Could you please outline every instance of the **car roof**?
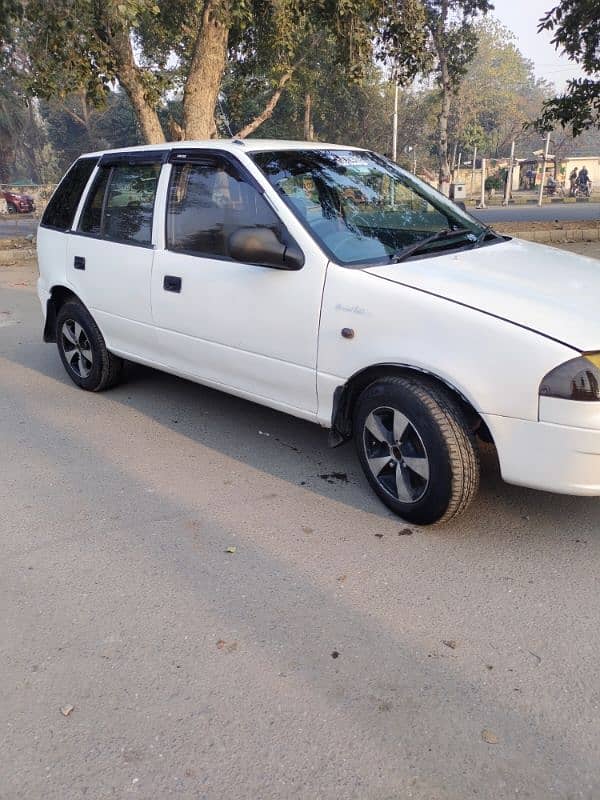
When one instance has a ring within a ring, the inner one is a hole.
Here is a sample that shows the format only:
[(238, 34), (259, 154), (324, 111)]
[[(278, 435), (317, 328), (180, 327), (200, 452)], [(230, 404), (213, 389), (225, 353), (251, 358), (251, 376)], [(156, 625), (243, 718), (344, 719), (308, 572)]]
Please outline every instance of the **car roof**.
[(153, 152), (181, 148), (216, 149), (228, 151), (233, 153), (284, 150), (330, 149), (359, 150), (364, 149), (346, 145), (326, 143), (321, 142), (272, 139), (237, 139), (214, 139), (203, 141), (194, 140), (190, 141), (178, 141), (151, 145), (147, 145), (98, 151), (82, 154), (82, 157), (100, 156), (106, 154), (152, 151)]

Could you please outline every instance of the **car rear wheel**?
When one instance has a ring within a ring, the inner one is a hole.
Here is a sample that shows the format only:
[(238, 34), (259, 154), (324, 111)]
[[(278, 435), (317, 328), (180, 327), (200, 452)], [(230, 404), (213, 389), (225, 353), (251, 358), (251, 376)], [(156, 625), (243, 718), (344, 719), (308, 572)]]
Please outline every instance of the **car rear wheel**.
[(470, 429), (465, 413), (451, 395), (435, 385), (410, 378), (388, 377), (369, 385), (358, 398), (354, 413), (354, 439), (361, 465), (370, 484), (382, 501), (400, 517), (415, 524), (426, 525), (446, 522), (464, 511), (477, 493), (479, 482), (479, 456), (474, 436)]
[(16, 214), (17, 212), (17, 208), (13, 203), (7, 202), (7, 210), (9, 214)]
[(98, 392), (116, 385), (122, 376), (123, 360), (108, 351), (103, 337), (94, 320), (82, 303), (75, 300), (64, 304), (58, 312), (56, 322), (56, 340), (60, 356), (67, 373), (74, 383), (85, 390)]

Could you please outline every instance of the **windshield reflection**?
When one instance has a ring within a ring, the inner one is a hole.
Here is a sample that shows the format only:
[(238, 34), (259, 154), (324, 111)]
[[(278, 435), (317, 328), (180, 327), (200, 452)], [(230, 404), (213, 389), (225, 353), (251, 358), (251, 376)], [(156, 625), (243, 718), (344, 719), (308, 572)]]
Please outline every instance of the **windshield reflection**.
[[(422, 251), (432, 254), (440, 250), (471, 244), (485, 230), (483, 226), (433, 189), (381, 157), (363, 150), (318, 150), (258, 152), (251, 155), (277, 191), (333, 259), (342, 264), (389, 261), (423, 240), (429, 240)], [(438, 232), (463, 229), (465, 236), (434, 237)]]

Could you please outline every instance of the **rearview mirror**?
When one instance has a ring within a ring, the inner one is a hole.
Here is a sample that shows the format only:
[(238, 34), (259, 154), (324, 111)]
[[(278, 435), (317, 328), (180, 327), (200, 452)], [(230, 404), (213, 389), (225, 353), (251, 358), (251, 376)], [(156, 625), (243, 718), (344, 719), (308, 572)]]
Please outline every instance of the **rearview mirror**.
[(273, 230), (268, 227), (257, 226), (239, 229), (229, 236), (229, 255), (234, 259), (242, 262), (286, 270), (300, 270), (304, 264), (304, 255), (298, 246), (294, 243), (286, 244), (281, 242)]

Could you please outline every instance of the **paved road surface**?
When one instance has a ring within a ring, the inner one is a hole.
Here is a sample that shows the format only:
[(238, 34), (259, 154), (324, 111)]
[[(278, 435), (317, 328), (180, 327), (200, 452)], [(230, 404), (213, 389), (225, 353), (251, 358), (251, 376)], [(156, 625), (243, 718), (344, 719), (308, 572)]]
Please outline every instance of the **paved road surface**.
[(39, 220), (28, 215), (10, 215), (0, 219), (0, 238), (14, 238), (28, 236), (36, 231)]
[[(476, 216), (488, 224), (496, 222), (515, 221), (556, 220), (595, 220), (600, 219), (600, 203), (579, 203), (575, 204), (555, 204), (544, 206), (540, 209), (536, 206), (512, 206), (508, 208), (494, 207), (484, 210), (468, 209)], [(0, 220), (0, 238), (19, 236), (25, 236), (35, 232), (39, 220), (28, 217), (16, 217), (12, 216)]]
[[(409, 531), (370, 494), (350, 447), (329, 451), (325, 432), (310, 424), (148, 369), (131, 368), (129, 382), (104, 395), (85, 394), (67, 380), (54, 347), (42, 344), (32, 269), (0, 268), (0, 537), (1, 676), (0, 796), (9, 800), (60, 800), (122, 798), (205, 800), (421, 800), (594, 799), (600, 797), (600, 644), (599, 640), (600, 500), (552, 496), (502, 484), (491, 451), (485, 452), (481, 495), (470, 513), (447, 528)], [(65, 717), (60, 707), (75, 706)]]

